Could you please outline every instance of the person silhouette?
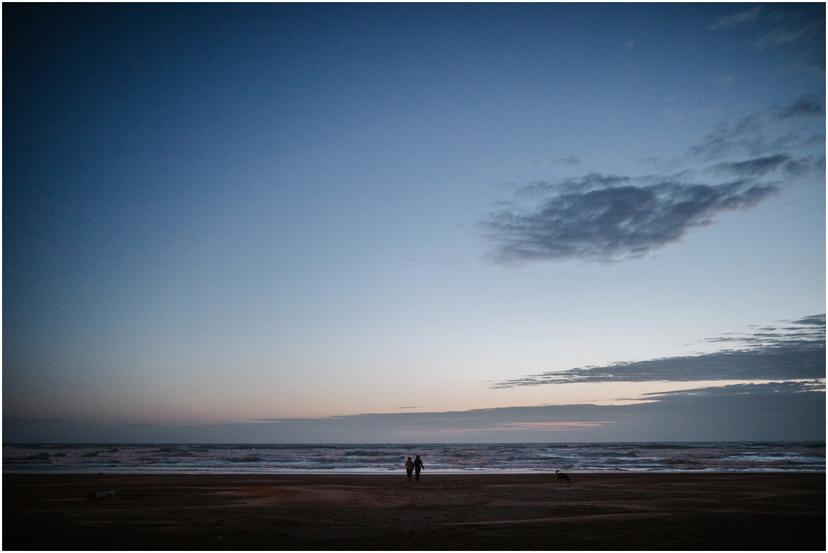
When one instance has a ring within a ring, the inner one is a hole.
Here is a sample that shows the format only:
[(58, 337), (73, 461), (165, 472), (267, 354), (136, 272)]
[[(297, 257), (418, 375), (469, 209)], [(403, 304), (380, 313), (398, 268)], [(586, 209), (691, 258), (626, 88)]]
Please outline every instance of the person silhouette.
[(416, 481), (420, 481), (420, 473), (424, 466), (421, 459), (419, 455), (416, 455), (416, 457), (413, 464), (415, 472), (415, 477)]
[(406, 461), (405, 463), (405, 467), (407, 475), (407, 480), (411, 481), (412, 477), (412, 473), (415, 465), (410, 456), (409, 456)]

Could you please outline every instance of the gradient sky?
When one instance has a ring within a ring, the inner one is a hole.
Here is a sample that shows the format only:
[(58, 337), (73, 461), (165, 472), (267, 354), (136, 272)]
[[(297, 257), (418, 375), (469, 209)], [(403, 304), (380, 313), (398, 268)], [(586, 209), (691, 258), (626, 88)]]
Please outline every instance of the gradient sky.
[[(598, 439), (821, 439), (825, 433), (825, 8), (823, 4), (449, 5), (3, 5), (3, 441), (444, 441), (510, 441)], [(548, 377), (578, 367), (579, 378)], [(527, 421), (515, 409), (537, 409)]]

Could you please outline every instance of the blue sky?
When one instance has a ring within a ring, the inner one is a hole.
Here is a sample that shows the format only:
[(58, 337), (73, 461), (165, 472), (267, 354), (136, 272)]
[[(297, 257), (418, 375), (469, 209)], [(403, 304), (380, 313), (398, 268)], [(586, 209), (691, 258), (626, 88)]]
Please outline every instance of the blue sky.
[[(3, 439), (111, 439), (142, 427), (140, 437), (234, 441), (236, 425), (254, 425), (250, 440), (295, 442), (297, 433), (280, 434), (268, 420), (333, 424), (330, 416), (387, 415), (396, 423), (423, 411), (464, 419), (456, 413), (491, 409), (594, 404), (620, 409), (627, 403), (670, 405), (679, 390), (755, 391), (756, 410), (776, 397), (807, 392), (824, 404), (824, 319), (795, 323), (825, 312), (825, 17), (823, 4), (457, 5), (153, 5), (4, 6)], [(550, 372), (672, 359), (636, 379), (543, 380), (528, 385), (500, 386)], [(561, 434), (556, 410), (544, 415), (550, 426), (485, 434), (488, 440), (613, 439), (612, 431)], [(778, 405), (789, 417), (771, 434), (824, 433), (824, 418)], [(772, 343), (716, 341), (733, 333), (755, 338), (752, 324), (782, 329)], [(478, 440), (482, 432), (452, 424), (454, 440)], [(746, 353), (737, 368), (717, 352), (734, 348)], [(720, 438), (717, 430), (699, 423), (688, 436)], [(491, 428), (509, 428), (509, 410), (495, 412)], [(730, 415), (735, 421), (751, 411), (734, 399)], [(667, 370), (690, 357), (690, 374)], [(773, 367), (750, 371), (756, 355)], [(365, 434), (353, 430), (335, 433), (345, 441)], [(774, 386), (786, 381), (774, 395), (749, 386)], [(447, 435), (437, 426), (423, 441)]]

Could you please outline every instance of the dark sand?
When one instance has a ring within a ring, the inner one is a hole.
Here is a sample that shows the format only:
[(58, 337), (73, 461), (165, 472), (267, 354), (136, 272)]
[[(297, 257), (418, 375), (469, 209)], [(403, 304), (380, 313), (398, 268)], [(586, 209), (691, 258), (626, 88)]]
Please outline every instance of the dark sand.
[[(3, 549), (598, 549), (825, 549), (825, 474), (575, 474), (571, 485), (557, 483), (551, 475), (433, 475), (426, 473), (420, 484), (406, 482), (404, 476), (132, 476), (4, 475), (3, 480)], [(95, 501), (85, 499), (89, 491), (119, 490), (115, 495)]]

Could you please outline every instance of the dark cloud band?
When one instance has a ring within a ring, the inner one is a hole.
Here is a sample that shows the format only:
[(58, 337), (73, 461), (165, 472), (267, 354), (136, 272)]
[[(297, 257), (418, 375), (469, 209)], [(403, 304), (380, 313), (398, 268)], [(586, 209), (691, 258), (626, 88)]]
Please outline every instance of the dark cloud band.
[(806, 317), (795, 321), (787, 321), (781, 326), (763, 327), (751, 333), (709, 338), (707, 342), (732, 344), (731, 349), (702, 354), (672, 357), (641, 361), (615, 363), (601, 366), (578, 367), (563, 371), (552, 371), (494, 383), (493, 388), (507, 388), (523, 386), (585, 382), (636, 381), (762, 380), (819, 379), (825, 377), (826, 350), (825, 345), (825, 314)]
[[(665, 176), (647, 180), (647, 184), (637, 185), (627, 177), (592, 174), (582, 178), (555, 183), (533, 183), (530, 191), (536, 202), (526, 210), (511, 204), (492, 214), (484, 223), (495, 246), (494, 258), (500, 262), (577, 258), (595, 261), (612, 261), (641, 256), (681, 238), (691, 229), (712, 223), (716, 215), (726, 211), (751, 207), (777, 191), (776, 185), (760, 183), (746, 178), (715, 185), (688, 182)], [(525, 188), (521, 193), (527, 195)]]

